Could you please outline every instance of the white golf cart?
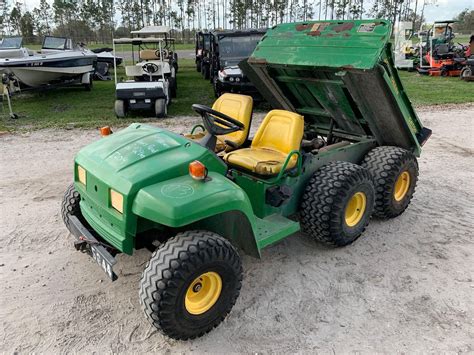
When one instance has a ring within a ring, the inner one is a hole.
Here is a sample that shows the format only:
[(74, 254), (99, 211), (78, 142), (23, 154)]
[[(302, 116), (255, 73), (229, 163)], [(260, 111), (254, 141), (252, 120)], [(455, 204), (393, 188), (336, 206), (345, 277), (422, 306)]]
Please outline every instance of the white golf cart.
[(163, 39), (152, 37), (141, 38), (137, 37), (131, 38), (121, 38), (113, 40), (113, 46), (114, 56), (116, 56), (117, 45), (127, 45), (131, 46), (131, 65), (125, 65), (125, 73), (127, 77), (126, 81), (118, 82), (116, 70), (114, 75), (116, 90), (115, 112), (117, 117), (124, 118), (129, 110), (153, 110), (156, 117), (160, 118), (166, 116), (167, 112), (167, 107), (171, 101), (171, 87), (173, 84), (172, 73), (172, 69), (169, 63), (166, 59), (167, 55), (163, 46)]

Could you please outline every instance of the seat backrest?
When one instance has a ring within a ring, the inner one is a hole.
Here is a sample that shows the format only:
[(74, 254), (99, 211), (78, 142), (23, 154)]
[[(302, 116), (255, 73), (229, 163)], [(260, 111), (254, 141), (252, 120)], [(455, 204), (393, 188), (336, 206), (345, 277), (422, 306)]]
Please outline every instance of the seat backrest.
[(294, 150), (299, 150), (304, 131), (304, 117), (296, 113), (284, 110), (272, 110), (267, 114), (259, 128), (252, 142), (251, 148), (263, 148), (278, 151), (282, 153), (287, 154)]
[(155, 60), (159, 59), (159, 56), (156, 55), (156, 50), (150, 49), (140, 50), (140, 59), (143, 60)]
[(244, 130), (230, 133), (219, 137), (223, 140), (229, 140), (235, 143), (239, 146), (245, 142), (248, 136), (250, 128), (253, 106), (253, 100), (251, 96), (227, 93), (223, 93), (213, 104), (212, 109), (223, 113), (228, 116), (237, 120), (244, 124)]

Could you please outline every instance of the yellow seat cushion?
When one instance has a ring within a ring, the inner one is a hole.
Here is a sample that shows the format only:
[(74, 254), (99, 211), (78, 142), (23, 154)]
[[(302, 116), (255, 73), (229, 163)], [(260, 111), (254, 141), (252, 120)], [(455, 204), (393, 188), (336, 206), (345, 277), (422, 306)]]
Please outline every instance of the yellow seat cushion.
[[(228, 146), (224, 143), (226, 139), (233, 142), (238, 146), (241, 146), (247, 140), (250, 128), (253, 108), (253, 100), (251, 96), (237, 94), (225, 93), (218, 98), (213, 104), (212, 109), (216, 111), (221, 112), (228, 116), (237, 120), (244, 124), (244, 129), (224, 135), (217, 136), (217, 140), (218, 140), (215, 151), (219, 152), (225, 149), (232, 150), (232, 147)], [(205, 136), (206, 132), (198, 132), (200, 133), (185, 135), (185, 137), (195, 140), (201, 139)]]
[[(229, 165), (242, 168), (260, 175), (273, 175), (280, 172), (289, 153), (295, 150), (299, 150), (304, 131), (304, 121), (303, 116), (289, 111), (281, 110), (272, 110), (266, 116), (258, 130), (253, 140), (250, 148), (240, 149), (227, 153), (224, 158)], [(296, 164), (298, 159), (297, 155), (293, 155), (290, 160), (287, 166), (287, 170), (293, 168)]]

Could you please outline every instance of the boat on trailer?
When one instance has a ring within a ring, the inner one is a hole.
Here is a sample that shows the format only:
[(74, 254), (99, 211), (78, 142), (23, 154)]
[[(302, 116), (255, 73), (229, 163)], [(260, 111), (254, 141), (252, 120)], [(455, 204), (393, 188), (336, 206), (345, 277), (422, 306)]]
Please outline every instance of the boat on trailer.
[(16, 82), (19, 89), (34, 88), (41, 88), (47, 86), (80, 84), (89, 90), (92, 86), (92, 78), (97, 60), (96, 54), (81, 46), (74, 46), (71, 39), (64, 37), (45, 36), (42, 47), (39, 52), (34, 52), (22, 46), (22, 36), (5, 38), (0, 45), (0, 72), (9, 74), (11, 82)]

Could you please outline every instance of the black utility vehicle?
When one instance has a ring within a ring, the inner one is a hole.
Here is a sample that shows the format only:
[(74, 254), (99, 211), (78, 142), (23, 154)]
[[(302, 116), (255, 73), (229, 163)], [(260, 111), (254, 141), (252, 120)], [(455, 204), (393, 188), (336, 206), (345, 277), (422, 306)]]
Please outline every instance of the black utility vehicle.
[[(211, 34), (207, 32), (200, 32), (202, 31), (196, 33), (195, 42), (195, 55), (196, 71), (203, 73), (203, 76), (207, 79), (209, 79), (210, 63), (209, 55), (210, 51), (210, 42)], [(207, 78), (205, 77), (207, 72)]]
[(239, 62), (249, 57), (262, 37), (266, 34), (267, 29), (250, 29), (248, 30), (226, 31), (216, 31), (212, 32), (211, 41), (211, 61), (210, 80), (213, 85), (216, 98), (226, 92), (247, 94), (253, 96), (255, 100), (262, 99), (256, 88), (242, 72), (238, 65)]

